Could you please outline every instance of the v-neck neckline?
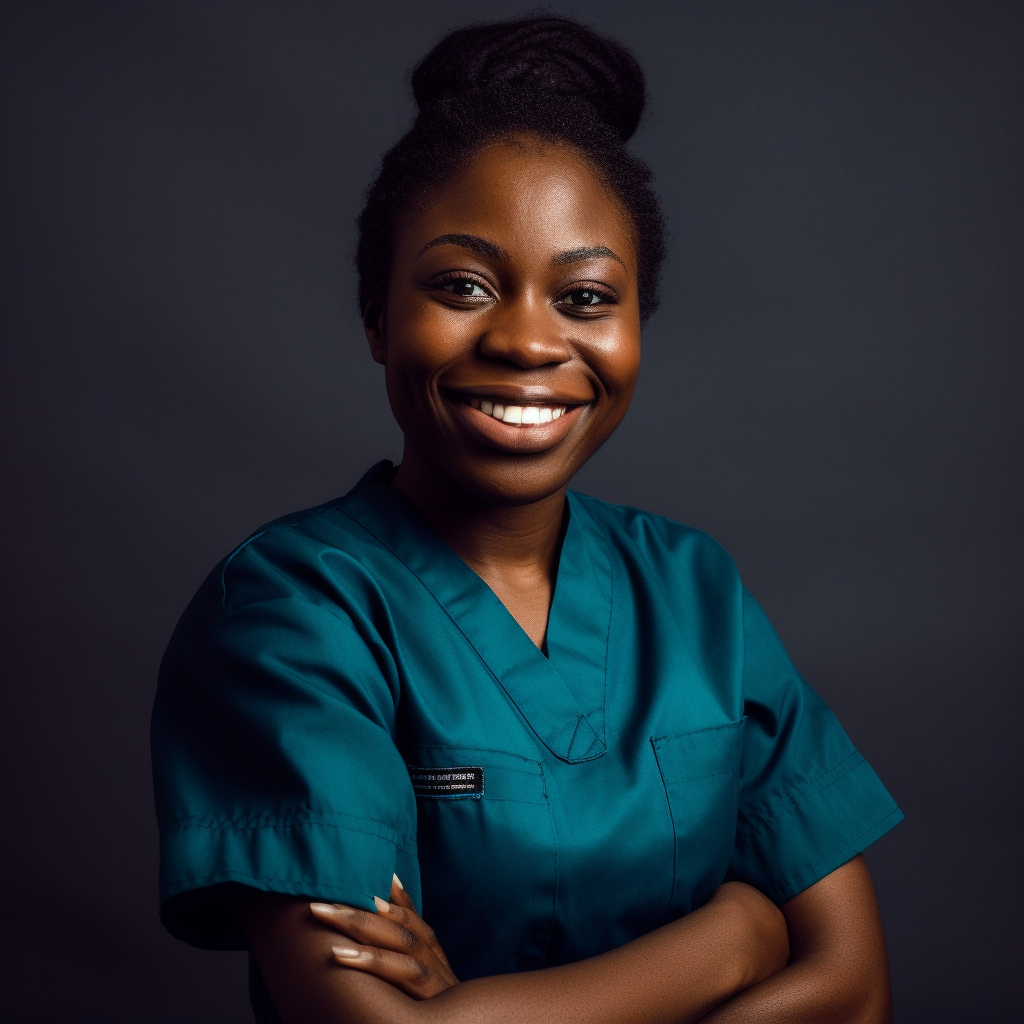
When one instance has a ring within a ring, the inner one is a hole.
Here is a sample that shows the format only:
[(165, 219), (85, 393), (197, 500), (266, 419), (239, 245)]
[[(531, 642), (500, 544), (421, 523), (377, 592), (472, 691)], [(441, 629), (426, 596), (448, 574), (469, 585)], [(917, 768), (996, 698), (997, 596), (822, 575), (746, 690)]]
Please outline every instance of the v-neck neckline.
[(562, 544), (547, 631), (547, 658), (488, 586), (441, 538), (410, 501), (389, 486), (391, 462), (382, 462), (373, 467), (339, 505), (341, 509), (364, 527), (419, 579), (455, 624), (546, 747), (558, 758), (569, 763), (591, 760), (605, 753), (604, 724), (605, 680), (612, 597), (610, 563), (607, 550), (593, 529), (588, 542), (583, 520), (587, 515), (576, 496), (568, 492), (568, 519)]

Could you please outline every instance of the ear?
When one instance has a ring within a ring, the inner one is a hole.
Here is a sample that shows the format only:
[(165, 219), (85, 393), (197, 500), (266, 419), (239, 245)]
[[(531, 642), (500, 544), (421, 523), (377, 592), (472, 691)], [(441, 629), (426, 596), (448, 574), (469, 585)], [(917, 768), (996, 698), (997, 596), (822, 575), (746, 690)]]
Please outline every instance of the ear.
[(373, 359), (380, 364), (384, 364), (386, 360), (386, 336), (385, 307), (382, 301), (375, 299), (370, 299), (363, 312), (363, 324)]

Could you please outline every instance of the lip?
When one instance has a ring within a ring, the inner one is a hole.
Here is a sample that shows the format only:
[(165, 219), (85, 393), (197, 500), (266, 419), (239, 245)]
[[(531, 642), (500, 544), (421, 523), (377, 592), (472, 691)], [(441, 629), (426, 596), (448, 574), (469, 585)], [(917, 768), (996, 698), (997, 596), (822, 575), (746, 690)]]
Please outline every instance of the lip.
[[(542, 396), (535, 392), (526, 397), (524, 388), (495, 388), (479, 392), (467, 391), (445, 394), (444, 397), (458, 421), (489, 446), (505, 452), (520, 454), (533, 454), (545, 451), (557, 445), (575, 427), (588, 403), (574, 404), (552, 396), (551, 392), (544, 390)], [(544, 424), (525, 426), (504, 423), (471, 406), (468, 401), (470, 396), (504, 398), (509, 404), (570, 406), (557, 420)]]
[(594, 399), (593, 393), (582, 394), (578, 392), (558, 391), (539, 385), (514, 385), (506, 383), (465, 387), (443, 387), (442, 391), (446, 398), (456, 401), (467, 401), (471, 398), (490, 399), (499, 398), (506, 404), (523, 405), (580, 406), (591, 403)]

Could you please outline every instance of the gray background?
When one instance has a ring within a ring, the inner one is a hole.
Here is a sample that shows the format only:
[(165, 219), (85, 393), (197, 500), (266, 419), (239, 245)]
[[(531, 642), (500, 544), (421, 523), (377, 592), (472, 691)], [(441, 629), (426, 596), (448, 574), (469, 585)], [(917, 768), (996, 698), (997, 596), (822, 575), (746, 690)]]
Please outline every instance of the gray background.
[[(1022, 4), (628, 2), (561, 5), (633, 46), (648, 71), (652, 105), (635, 143), (656, 170), (673, 234), (662, 309), (646, 332), (645, 366), (634, 406), (622, 429), (576, 480), (580, 489), (699, 525), (727, 545), (803, 671), (826, 698), (903, 807), (908, 820), (870, 851), (891, 948), (898, 1021), (1019, 1020), (1014, 974), (1020, 969), (1021, 464), (1022, 216)], [(446, 27), (523, 10), (517, 3), (381, 1), (367, 7), (346, 3), (7, 4), (0, 34), (4, 155), (2, 364), (2, 736), (4, 823), (0, 1017), (13, 1021), (245, 1022), (244, 956), (194, 951), (162, 934), (156, 918), (157, 838), (150, 793), (147, 726), (157, 662), (178, 615), (209, 568), (261, 521), (341, 494), (373, 460), (400, 455), (400, 441), (352, 306), (352, 222), (376, 160), (411, 116), (403, 74)]]

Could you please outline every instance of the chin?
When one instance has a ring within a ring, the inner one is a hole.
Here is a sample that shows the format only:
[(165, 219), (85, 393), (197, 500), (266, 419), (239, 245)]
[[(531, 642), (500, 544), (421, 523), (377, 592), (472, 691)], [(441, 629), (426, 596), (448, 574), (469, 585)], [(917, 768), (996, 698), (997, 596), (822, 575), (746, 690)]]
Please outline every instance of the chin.
[(567, 468), (524, 464), (527, 460), (503, 461), (498, 465), (445, 467), (445, 472), (465, 490), (481, 500), (500, 506), (515, 507), (539, 502), (555, 494), (565, 487), (574, 474), (577, 467)]

